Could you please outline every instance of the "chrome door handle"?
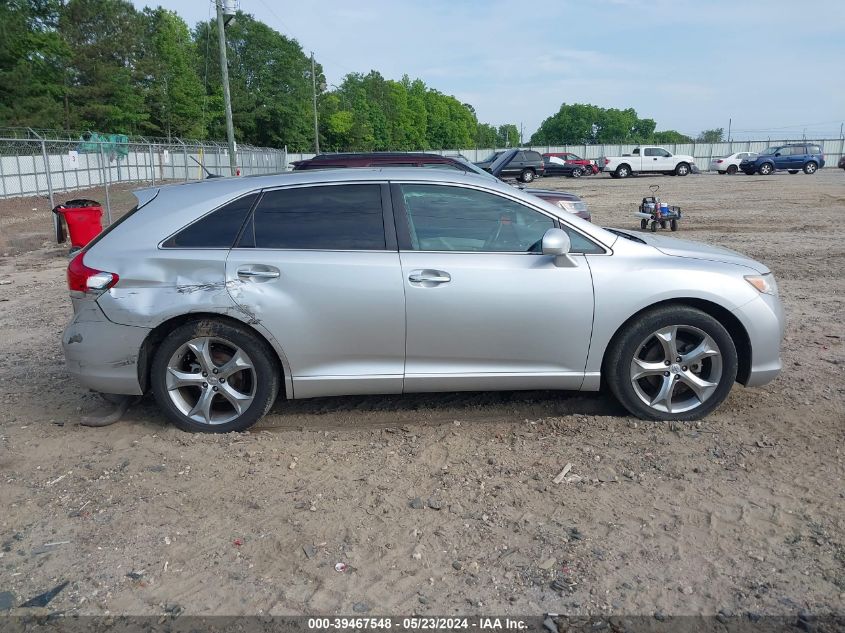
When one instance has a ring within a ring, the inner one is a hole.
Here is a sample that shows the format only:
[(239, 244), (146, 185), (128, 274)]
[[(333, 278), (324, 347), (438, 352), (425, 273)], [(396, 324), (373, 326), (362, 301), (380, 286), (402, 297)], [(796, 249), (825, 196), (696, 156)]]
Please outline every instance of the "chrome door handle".
[(435, 270), (415, 270), (410, 273), (408, 279), (414, 283), (432, 283), (436, 284), (447, 283), (451, 281), (451, 277), (447, 272)]
[(269, 279), (280, 277), (280, 272), (277, 270), (265, 270), (249, 268), (241, 268), (237, 270), (237, 275), (240, 277)]

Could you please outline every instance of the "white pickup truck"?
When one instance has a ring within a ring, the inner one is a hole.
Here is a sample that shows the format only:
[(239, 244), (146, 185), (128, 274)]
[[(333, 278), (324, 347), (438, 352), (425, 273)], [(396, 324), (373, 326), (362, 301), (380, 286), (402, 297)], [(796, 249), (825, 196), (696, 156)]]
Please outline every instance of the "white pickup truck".
[(633, 150), (631, 154), (615, 157), (603, 157), (599, 159), (598, 164), (601, 170), (609, 172), (612, 178), (623, 178), (640, 173), (660, 173), (670, 175), (685, 176), (695, 169), (694, 157), (687, 155), (674, 155), (661, 147), (653, 146), (641, 146)]

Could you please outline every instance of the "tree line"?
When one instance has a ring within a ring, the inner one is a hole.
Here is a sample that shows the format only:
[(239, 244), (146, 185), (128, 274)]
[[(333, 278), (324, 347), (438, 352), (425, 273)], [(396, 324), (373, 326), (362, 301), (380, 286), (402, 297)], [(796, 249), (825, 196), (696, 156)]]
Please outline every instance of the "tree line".
[[(225, 139), (225, 123), (216, 20), (198, 23), (192, 30), (174, 11), (148, 7), (139, 11), (128, 0), (3, 0), (0, 4), (0, 125), (199, 139)], [(522, 141), (516, 124), (494, 125), (478, 121), (474, 107), (427, 86), (421, 79), (387, 79), (377, 72), (347, 74), (338, 86), (327, 86), (322, 66), (317, 62), (313, 79), (318, 87), (320, 148), (331, 151), (406, 150), (517, 146)], [(237, 142), (307, 151), (313, 148), (312, 65), (300, 44), (241, 11), (226, 29), (233, 116)], [(640, 119), (634, 110), (606, 109), (591, 105), (563, 104), (557, 113), (546, 119), (529, 141), (533, 144), (625, 142), (686, 142), (689, 138), (675, 131), (656, 132), (653, 119)]]
[[(0, 5), (0, 126), (48, 128), (196, 139), (225, 139), (225, 120), (216, 21), (202, 22), (191, 29), (177, 14), (159, 7), (138, 10), (127, 0), (4, 0)], [(398, 81), (386, 79), (376, 72), (347, 75), (339, 86), (328, 91), (321, 64), (316, 66), (321, 146), (334, 150), (402, 150), (519, 144), (516, 125), (495, 126), (478, 122), (473, 107), (426, 86), (422, 80), (405, 77)], [(312, 63), (299, 43), (240, 11), (227, 29), (228, 60), (235, 134), (238, 142), (306, 151), (313, 147)]]

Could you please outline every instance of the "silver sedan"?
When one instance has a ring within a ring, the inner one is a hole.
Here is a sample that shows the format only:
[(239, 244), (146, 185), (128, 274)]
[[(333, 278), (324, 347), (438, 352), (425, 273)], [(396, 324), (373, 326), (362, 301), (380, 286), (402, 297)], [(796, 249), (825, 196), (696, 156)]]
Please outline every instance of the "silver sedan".
[(779, 353), (784, 321), (775, 280), (766, 266), (733, 251), (650, 234), (601, 229), (529, 194), (483, 177), (448, 171), (399, 169), (308, 171), (262, 177), (222, 179), (138, 191), (138, 206), (71, 260), (67, 275), (75, 313), (62, 338), (69, 371), (90, 389), (111, 394), (142, 394), (151, 389), (165, 414), (182, 430), (223, 432), (246, 429), (266, 414), (279, 394), (291, 399), (338, 395), (481, 390), (550, 389), (595, 391), (605, 386), (631, 413), (642, 418), (690, 420), (705, 416), (723, 401), (735, 382), (754, 387), (772, 380), (782, 368)]

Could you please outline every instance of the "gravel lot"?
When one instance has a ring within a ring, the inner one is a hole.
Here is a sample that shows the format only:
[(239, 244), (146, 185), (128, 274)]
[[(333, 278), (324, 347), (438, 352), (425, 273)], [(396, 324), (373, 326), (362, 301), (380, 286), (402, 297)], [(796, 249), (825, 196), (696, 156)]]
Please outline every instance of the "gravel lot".
[[(101, 400), (75, 384), (65, 373), (59, 335), (71, 313), (64, 276), (66, 249), (50, 243), (49, 205), (44, 199), (0, 200), (0, 536), (0, 611), (66, 582), (70, 583), (42, 610), (86, 614), (196, 614), (473, 613), (633, 615), (673, 614), (796, 614), (802, 609), (821, 614), (845, 611), (845, 501), (843, 497), (845, 322), (845, 173), (831, 168), (814, 175), (647, 177), (613, 181), (603, 174), (578, 180), (549, 178), (535, 185), (576, 191), (589, 203), (596, 223), (631, 228), (639, 224), (631, 213), (652, 182), (661, 184), (660, 195), (687, 213), (677, 236), (720, 244), (755, 256), (776, 273), (789, 318), (782, 377), (762, 389), (736, 388), (721, 409), (697, 425), (635, 422), (605, 395), (535, 392), (329, 398), (278, 404), (254, 433), (220, 436), (187, 435), (168, 426), (150, 398), (134, 406), (120, 423), (99, 430), (78, 426), (80, 416), (105, 409)], [(581, 481), (552, 483), (567, 462)], [(132, 196), (113, 187), (113, 206), (128, 209)]]

